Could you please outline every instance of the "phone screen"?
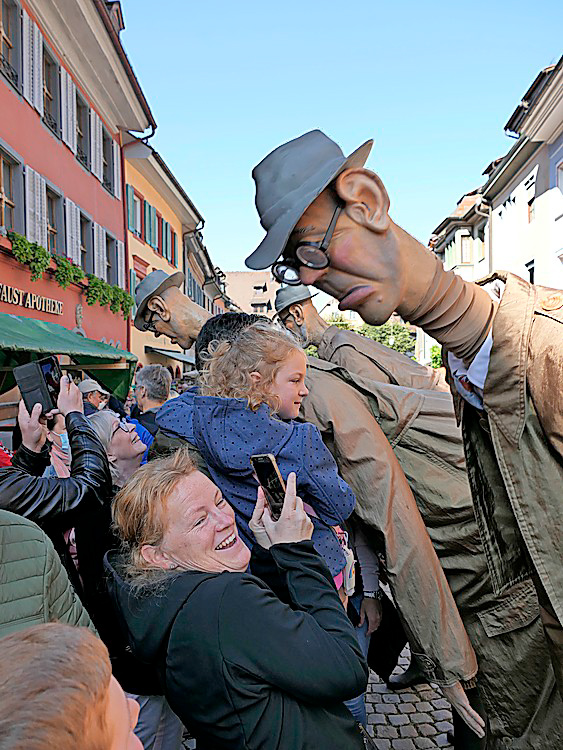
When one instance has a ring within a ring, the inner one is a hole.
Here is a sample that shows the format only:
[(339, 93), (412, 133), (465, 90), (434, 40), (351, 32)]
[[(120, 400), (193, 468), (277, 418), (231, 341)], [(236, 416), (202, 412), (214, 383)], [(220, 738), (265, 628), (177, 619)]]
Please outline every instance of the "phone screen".
[(54, 406), (56, 406), (58, 397), (60, 390), (60, 384), (61, 372), (57, 359), (50, 357), (39, 362), (44, 381)]
[(281, 476), (274, 456), (269, 454), (251, 456), (251, 462), (259, 482), (264, 491), (266, 501), (268, 505), (273, 520), (278, 520), (282, 512), (285, 496), (285, 485)]

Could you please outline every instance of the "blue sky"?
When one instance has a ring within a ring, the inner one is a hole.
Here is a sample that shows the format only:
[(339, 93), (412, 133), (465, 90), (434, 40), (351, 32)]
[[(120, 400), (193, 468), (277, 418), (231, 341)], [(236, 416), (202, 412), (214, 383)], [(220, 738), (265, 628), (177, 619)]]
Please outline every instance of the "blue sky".
[(263, 235), (254, 205), (253, 166), (273, 148), (313, 128), (321, 128), (348, 153), (370, 137), (376, 142), (367, 166), (380, 174), (390, 194), (392, 218), (425, 244), (433, 228), (452, 211), (461, 195), (482, 183), (484, 166), (513, 146), (502, 128), (540, 69), (557, 61), (562, 52), (563, 4), (553, 1), (521, 2), (384, 2), (344, 3), (331, 0), (285, 0), (281, 2), (160, 0), (122, 0), (126, 28), (121, 37), (159, 127), (152, 141), (205, 218), (204, 239), (213, 259), (225, 270), (243, 270), (245, 257), (257, 246)]

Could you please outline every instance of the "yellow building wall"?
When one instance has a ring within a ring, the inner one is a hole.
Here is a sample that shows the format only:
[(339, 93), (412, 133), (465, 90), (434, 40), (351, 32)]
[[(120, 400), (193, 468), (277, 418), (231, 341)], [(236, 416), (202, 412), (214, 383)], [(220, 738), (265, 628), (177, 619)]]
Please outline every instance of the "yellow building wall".
[[(170, 225), (177, 237), (177, 256), (178, 267), (176, 267), (165, 258), (155, 252), (152, 247), (128, 230), (128, 263), (130, 269), (134, 268), (134, 254), (148, 264), (147, 274), (154, 270), (161, 270), (170, 275), (178, 270), (183, 270), (183, 253), (182, 222), (162, 197), (157, 189), (126, 160), (125, 165), (125, 173), (126, 183), (131, 185)], [(142, 332), (135, 328), (131, 320), (131, 350), (138, 358), (140, 364), (161, 364), (172, 367), (174, 374), (177, 374), (177, 368), (182, 371), (183, 367), (181, 362), (158, 354), (154, 352), (145, 352), (145, 346), (150, 346), (182, 352), (181, 346), (171, 344), (169, 339), (163, 336), (157, 338), (152, 332)]]

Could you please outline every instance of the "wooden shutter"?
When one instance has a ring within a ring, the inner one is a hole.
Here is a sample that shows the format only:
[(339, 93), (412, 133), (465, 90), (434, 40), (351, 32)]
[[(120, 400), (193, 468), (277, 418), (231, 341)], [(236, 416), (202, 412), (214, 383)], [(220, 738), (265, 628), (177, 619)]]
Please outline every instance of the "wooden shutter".
[(92, 172), (101, 182), (103, 179), (103, 147), (102, 124), (101, 120), (97, 114), (91, 108), (90, 113), (90, 163)]
[(76, 99), (76, 87), (69, 73), (63, 68), (61, 68), (61, 85), (60, 89), (61, 97), (61, 135), (62, 139), (74, 153), (76, 153), (77, 143), (76, 124), (77, 126)]
[(112, 139), (113, 174), (113, 190), (115, 197), (119, 200), (121, 200), (121, 149), (118, 143)]
[(156, 250), (158, 246), (158, 224), (156, 212), (156, 208), (151, 206), (151, 247)]
[(134, 191), (131, 185), (127, 184), (126, 187), (127, 217), (129, 231), (135, 232), (134, 199)]
[(47, 220), (46, 189), (46, 182), (44, 178), (28, 166), (26, 166), (25, 171), (26, 215), (26, 236), (30, 242), (36, 242), (46, 248), (47, 246)]
[(80, 208), (68, 198), (65, 198), (65, 212), (66, 234), (66, 253), (68, 258), (77, 266), (81, 266), (81, 253), (80, 244), (81, 240), (80, 227)]
[(125, 252), (124, 243), (118, 239), (116, 242), (117, 276), (117, 285), (125, 290), (126, 287), (125, 264)]
[(145, 199), (144, 204), (144, 239), (146, 243), (150, 245), (151, 239), (150, 223), (151, 215), (151, 207)]
[(98, 224), (94, 222), (94, 273), (97, 277), (107, 281), (106, 248), (106, 230)]
[(35, 181), (34, 177), (35, 173), (28, 165), (25, 168), (25, 231), (27, 239), (33, 243), (36, 239), (35, 235), (36, 229), (35, 196)]
[(177, 267), (178, 263), (177, 252), (177, 237), (176, 232), (172, 231), (172, 261), (173, 265)]
[[(129, 273), (129, 292), (135, 299), (135, 291), (137, 283), (137, 279), (134, 268), (130, 268)], [(134, 304), (132, 311), (133, 317), (135, 314), (138, 307)]]
[(43, 37), (38, 27), (30, 18), (27, 12), (22, 10), (22, 56), (23, 78), (23, 92), (25, 99), (43, 116)]

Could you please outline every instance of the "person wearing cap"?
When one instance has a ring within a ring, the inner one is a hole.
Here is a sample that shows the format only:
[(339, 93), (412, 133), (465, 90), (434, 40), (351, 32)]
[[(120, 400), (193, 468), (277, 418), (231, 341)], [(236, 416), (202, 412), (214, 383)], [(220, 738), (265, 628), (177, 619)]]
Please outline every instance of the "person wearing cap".
[(184, 349), (189, 349), (193, 344), (200, 328), (211, 315), (184, 294), (182, 288), (185, 278), (183, 273), (179, 271), (169, 275), (159, 269), (147, 275), (135, 288), (135, 301), (136, 309), (134, 324), (138, 330), (151, 332), (157, 337), (165, 334), (173, 344), (178, 344)]
[(305, 347), (311, 345), (316, 346), (318, 356), (323, 360), (342, 365), (349, 371), (375, 381), (414, 388), (433, 389), (449, 392), (449, 388), (438, 371), (420, 364), (408, 357), (366, 336), (331, 325), (322, 318), (313, 304), (310, 290), (303, 284), (284, 286), (276, 290), (275, 307), (279, 320), (291, 331), (301, 338)]
[(92, 379), (83, 379), (78, 385), (79, 391), (83, 394), (84, 414), (87, 417), (95, 413), (106, 405), (107, 400), (110, 396), (109, 392), (102, 388), (97, 382)]
[[(368, 324), (382, 325), (394, 311), (438, 340), (445, 350), (456, 411), (463, 423), (464, 442), (473, 499), (495, 591), (500, 594), (526, 578), (534, 582), (560, 693), (563, 695), (563, 566), (561, 487), (563, 483), (563, 407), (563, 291), (531, 284), (513, 274), (497, 271), (478, 284), (468, 282), (445, 268), (437, 257), (390, 219), (388, 194), (380, 177), (364, 167), (373, 143), (368, 141), (346, 158), (335, 142), (316, 129), (276, 148), (255, 167), (256, 205), (266, 236), (245, 262), (252, 270), (270, 267), (279, 282), (310, 284), (338, 299), (340, 310), (356, 310)], [(490, 294), (484, 286), (494, 284)]]

